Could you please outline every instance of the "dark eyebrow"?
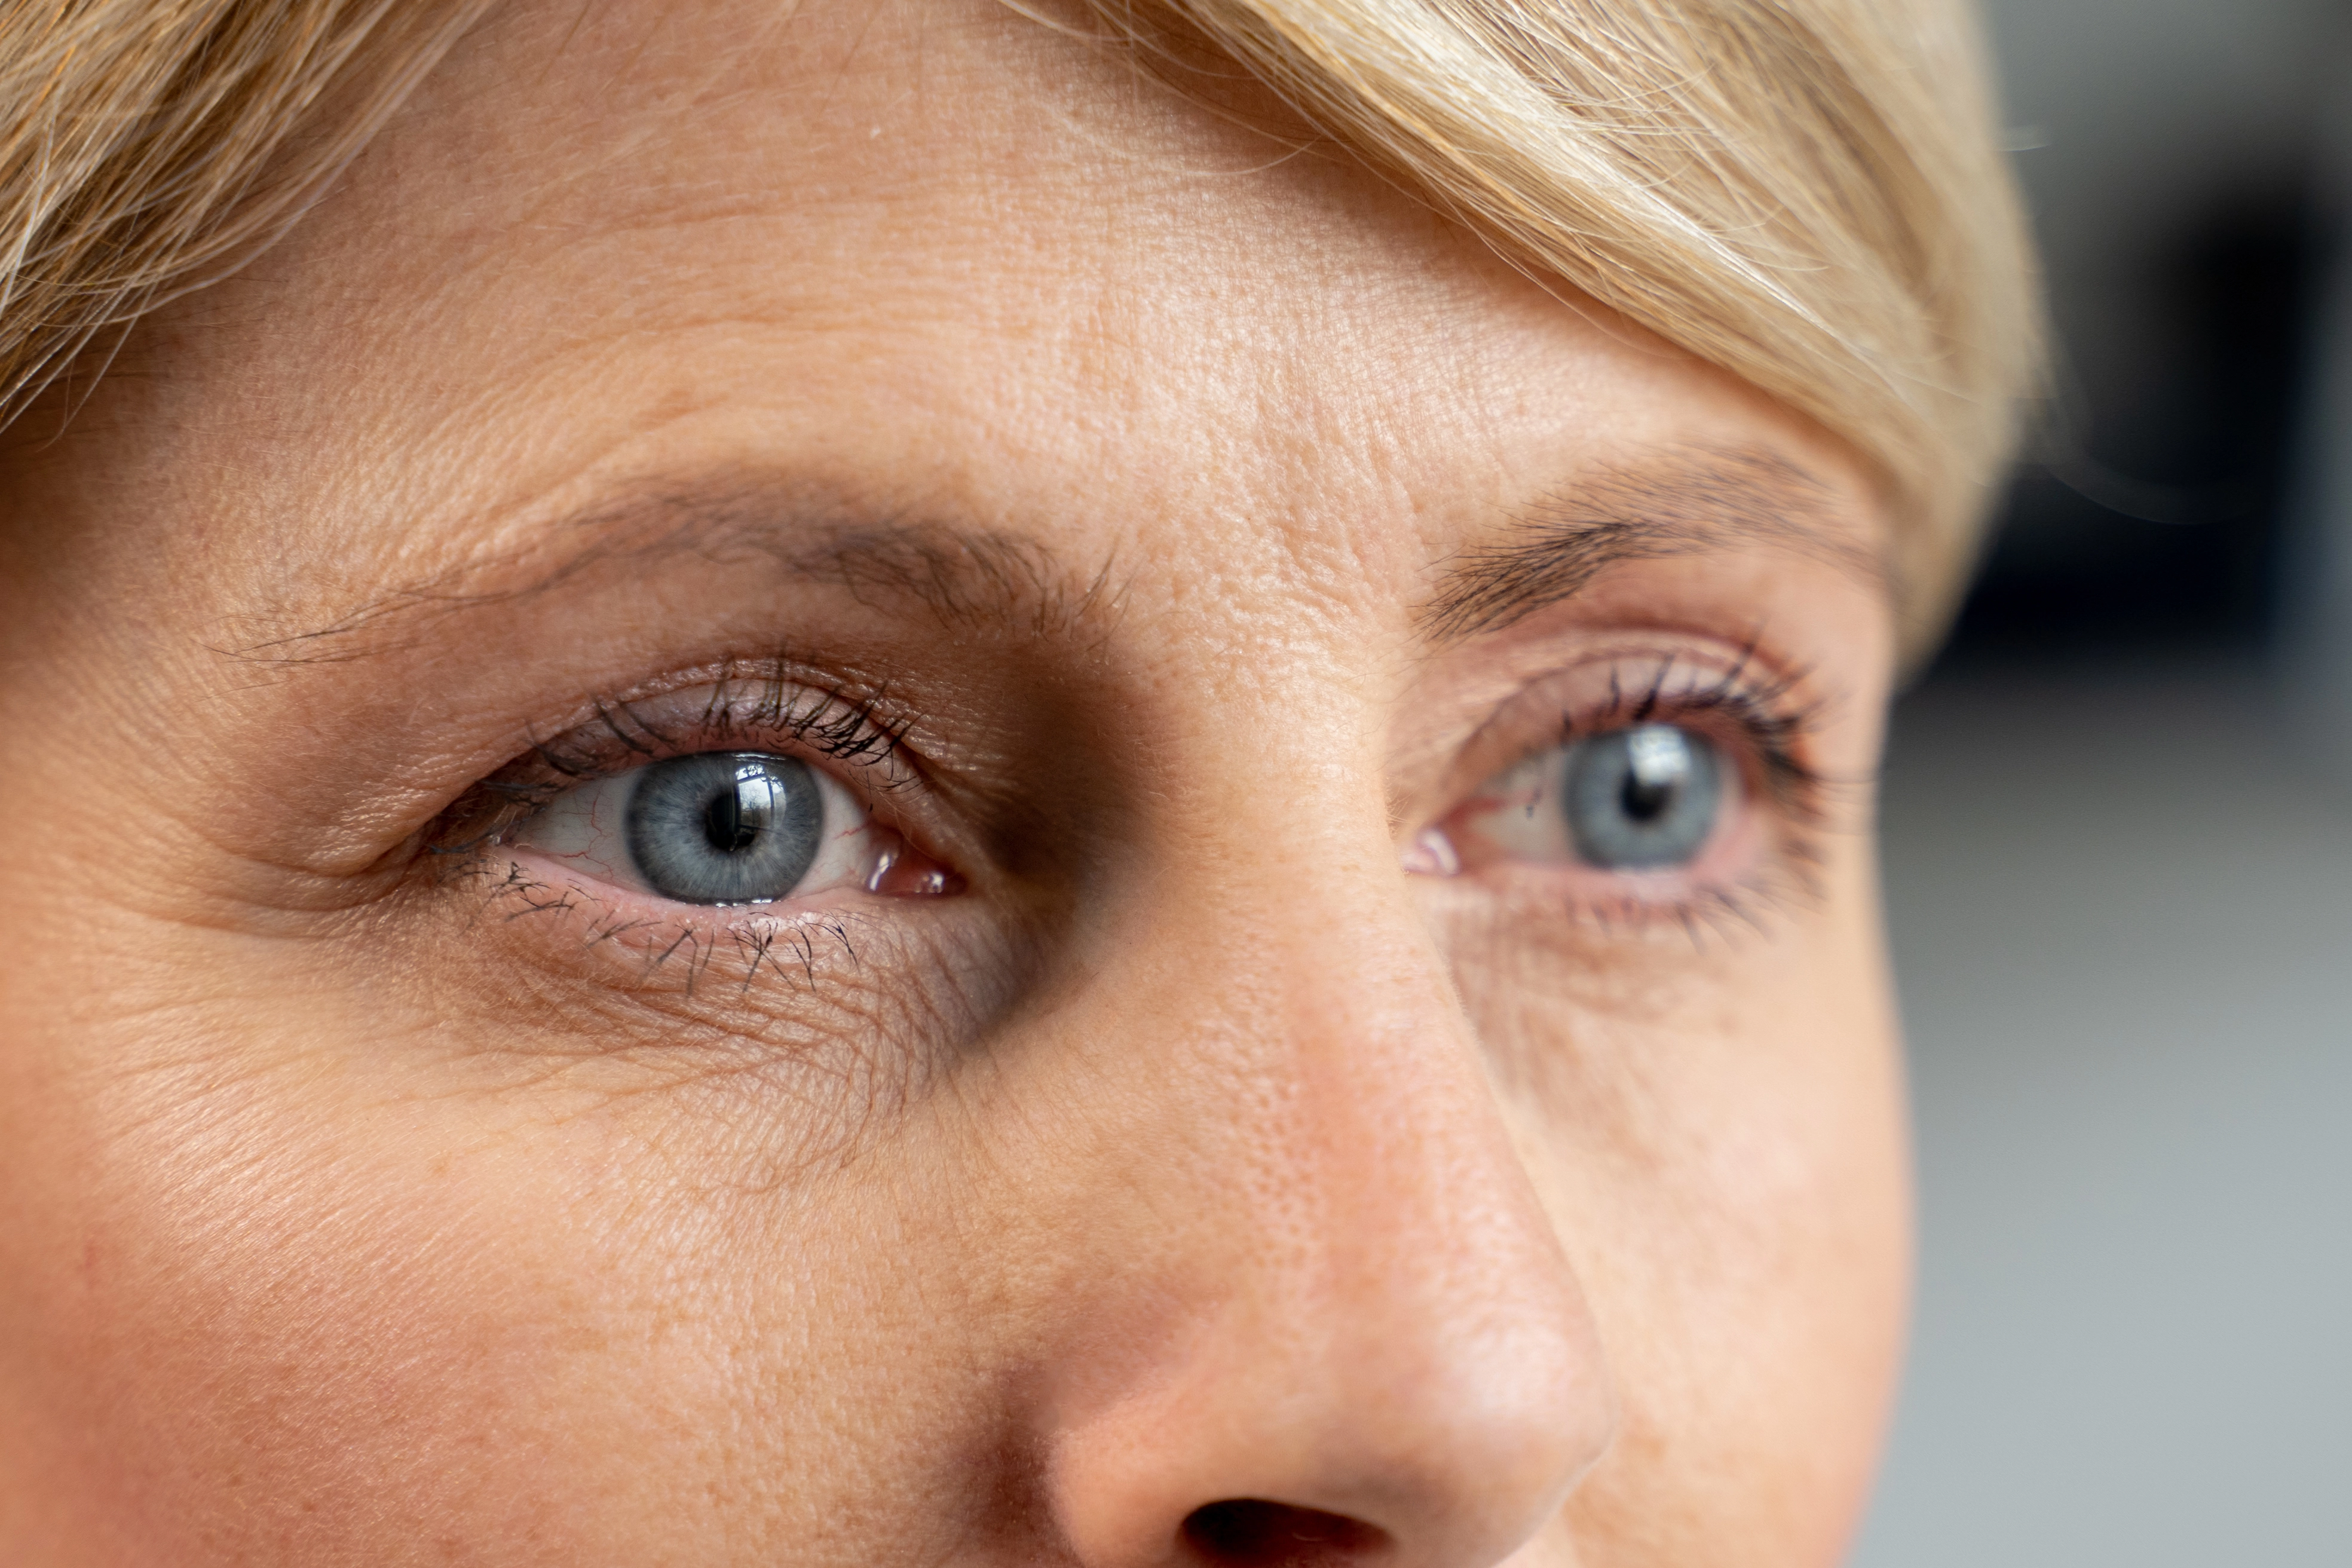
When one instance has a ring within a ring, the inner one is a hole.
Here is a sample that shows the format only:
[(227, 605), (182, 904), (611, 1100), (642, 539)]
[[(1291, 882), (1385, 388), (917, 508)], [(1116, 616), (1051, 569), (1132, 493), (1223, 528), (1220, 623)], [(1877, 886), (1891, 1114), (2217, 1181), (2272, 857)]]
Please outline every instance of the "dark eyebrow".
[(1108, 560), (1090, 578), (1075, 576), (1043, 543), (1021, 536), (956, 523), (914, 510), (874, 507), (830, 486), (755, 480), (642, 489), (549, 522), (519, 549), (474, 558), (398, 587), (316, 626), (230, 649), (239, 658), (264, 663), (305, 664), (362, 659), (398, 643), (419, 620), (538, 598), (601, 566), (641, 569), (684, 557), (720, 566), (765, 564), (807, 583), (834, 586), (869, 607), (917, 606), (950, 625), (1009, 624), (1038, 635), (1066, 629), (1094, 614), (1108, 596), (1111, 565)]
[(1444, 642), (1495, 631), (1578, 594), (1612, 564), (1759, 545), (1783, 549), (1830, 564), (1881, 594), (1890, 587), (1885, 565), (1876, 552), (1832, 524), (1839, 493), (1819, 477), (1774, 453), (1740, 449), (1678, 452), (1663, 463), (1606, 470), (1517, 513), (1499, 539), (1447, 562), (1439, 588), (1421, 615), (1422, 625), (1433, 640)]

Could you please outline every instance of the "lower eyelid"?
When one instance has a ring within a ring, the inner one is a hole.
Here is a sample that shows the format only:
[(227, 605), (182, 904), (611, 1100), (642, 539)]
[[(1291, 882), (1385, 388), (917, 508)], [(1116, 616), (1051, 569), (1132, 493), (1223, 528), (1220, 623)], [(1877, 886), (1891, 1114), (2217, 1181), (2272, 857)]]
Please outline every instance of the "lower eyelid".
[(1642, 933), (1654, 925), (1686, 931), (1694, 921), (1722, 924), (1725, 917), (1744, 931), (1756, 926), (1759, 912), (1781, 907), (1813, 890), (1802, 868), (1782, 865), (1780, 851), (1759, 827), (1751, 809), (1727, 829), (1693, 864), (1659, 870), (1610, 870), (1571, 860), (1548, 863), (1473, 857), (1456, 880), (1485, 885), (1496, 904), (1519, 911), (1517, 918), (1593, 925), (1602, 937)]
[(868, 911), (855, 907), (863, 903), (863, 884), (848, 879), (791, 897), (759, 902), (698, 904), (679, 901), (618, 879), (581, 875), (576, 865), (525, 846), (490, 847), (480, 858), (486, 867), (494, 858), (502, 869), (497, 880), (499, 887), (530, 885), (546, 893), (575, 901), (593, 900), (601, 916), (634, 926), (657, 923), (721, 933), (741, 925), (834, 918)]
[[(889, 999), (919, 995), (928, 999), (908, 1018), (928, 1023), (952, 1018), (969, 976), (951, 960), (961, 945), (956, 928), (913, 925), (822, 896), (804, 903), (743, 907), (683, 906), (564, 875), (562, 868), (530, 856), (490, 852), (473, 858), (464, 878), (472, 909), (447, 931), (465, 957), (480, 957), (480, 982), (510, 997), (520, 975), (525, 988), (553, 985), (564, 1005), (516, 1019), (519, 1039), (547, 1035), (560, 1050), (647, 1047), (665, 1058), (698, 1048), (752, 1049), (812, 1061), (864, 1029)], [(861, 1035), (845, 1065), (887, 1064), (900, 1049), (919, 1058), (937, 1046), (903, 1030), (878, 1043)]]

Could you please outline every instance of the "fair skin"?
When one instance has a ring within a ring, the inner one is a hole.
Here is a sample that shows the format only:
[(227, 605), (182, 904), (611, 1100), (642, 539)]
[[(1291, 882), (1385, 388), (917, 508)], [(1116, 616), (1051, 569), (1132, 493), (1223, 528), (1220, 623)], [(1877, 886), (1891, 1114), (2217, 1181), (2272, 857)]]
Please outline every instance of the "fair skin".
[[(87, 378), (11, 433), (1, 635), (0, 1532), (19, 1564), (361, 1563), (1787, 1565), (1834, 1563), (1865, 1489), (1898, 1343), (1906, 1245), (1897, 1076), (1877, 929), (1866, 798), (1892, 658), (1877, 491), (1845, 447), (1664, 343), (1545, 290), (1346, 158), (1211, 113), (994, 0), (516, 5), (468, 37), (320, 208), (257, 266), (148, 321), (93, 393)], [(845, 874), (752, 903), (672, 898), (549, 825), (598, 779), (719, 750), (801, 759), (827, 781)], [(1647, 724), (1717, 755), (1730, 782), (1689, 855), (1629, 869), (1528, 806), (1485, 812), (1498, 774)]]

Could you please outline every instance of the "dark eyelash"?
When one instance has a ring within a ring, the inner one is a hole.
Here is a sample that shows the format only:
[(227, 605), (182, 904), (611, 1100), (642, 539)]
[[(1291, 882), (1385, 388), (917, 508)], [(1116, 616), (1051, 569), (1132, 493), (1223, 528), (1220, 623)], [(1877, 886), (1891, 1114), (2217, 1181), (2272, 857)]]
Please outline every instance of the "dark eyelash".
[[(887, 686), (856, 698), (810, 679), (796, 678), (792, 662), (781, 655), (751, 668), (729, 664), (713, 679), (698, 727), (707, 734), (720, 731), (781, 740), (845, 764), (868, 766), (898, 759), (916, 719), (910, 714), (884, 715), (891, 701)], [(657, 748), (677, 752), (679, 743), (646, 721), (636, 702), (615, 697), (593, 697), (589, 706), (611, 742), (590, 742), (591, 726), (583, 723), (565, 739), (577, 741), (570, 754), (558, 753), (553, 745), (534, 742), (531, 749), (542, 763), (569, 776), (586, 777), (613, 765), (612, 744), (638, 758), (654, 757)], [(745, 686), (752, 686), (759, 695), (748, 710), (737, 711)]]
[(1610, 700), (1601, 709), (1562, 716), (1561, 741), (1661, 719), (1686, 720), (1713, 715), (1729, 722), (1748, 743), (1763, 775), (1761, 781), (1776, 803), (1806, 823), (1818, 821), (1829, 780), (1804, 759), (1804, 742), (1817, 726), (1824, 705), (1819, 700), (1793, 702), (1790, 700), (1803, 681), (1803, 672), (1777, 672), (1760, 681), (1750, 678), (1757, 650), (1752, 643), (1730, 667), (1717, 673), (1708, 684), (1691, 690), (1666, 691), (1678, 660), (1670, 653), (1650, 668), (1646, 681), (1628, 690), (1621, 666), (1610, 668)]
[[(890, 696), (885, 685), (856, 697), (831, 687), (782, 654), (750, 665), (729, 663), (708, 683), (712, 689), (689, 741), (683, 741), (647, 721), (641, 708), (651, 700), (593, 695), (586, 703), (591, 717), (552, 742), (530, 741), (528, 752), (470, 787), (428, 831), (424, 847), (430, 856), (464, 856), (497, 844), (571, 788), (663, 756), (737, 745), (793, 747), (847, 766), (871, 769), (906, 761), (905, 739), (919, 721), (913, 713), (889, 712)], [(910, 770), (878, 782), (885, 792), (914, 781)]]

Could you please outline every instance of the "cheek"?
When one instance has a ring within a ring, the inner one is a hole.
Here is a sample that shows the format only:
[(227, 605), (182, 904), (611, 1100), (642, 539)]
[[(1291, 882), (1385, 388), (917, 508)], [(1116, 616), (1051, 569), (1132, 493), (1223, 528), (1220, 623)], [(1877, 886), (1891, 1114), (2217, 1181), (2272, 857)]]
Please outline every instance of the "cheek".
[(116, 1526), (161, 1556), (191, 1539), (225, 1538), (253, 1549), (281, 1536), (320, 1550), (358, 1528), (422, 1531), (455, 1528), (493, 1540), (543, 1538), (569, 1527), (548, 1505), (559, 1431), (546, 1390), (593, 1405), (611, 1395), (565, 1365), (598, 1334), (597, 1315), (577, 1295), (550, 1241), (563, 1215), (561, 1174), (510, 1143), (455, 1144), (427, 1118), (356, 1106), (332, 1084), (291, 1085), (274, 1073), (209, 1097), (200, 1115), (167, 1114), (110, 1142), (104, 1186), (88, 1196), (80, 1268), (68, 1289), (52, 1291), (48, 1329), (83, 1384), (67, 1394), (109, 1418), (91, 1426), (82, 1475)]
[[(862, 1469), (860, 1440), (921, 1474), (923, 1400), (889, 1401), (875, 1366), (921, 1384), (900, 1326), (847, 1307), (861, 1293), (856, 1244), (818, 1206), (727, 1201), (729, 1128), (645, 1098), (564, 1107), (547, 1092), (387, 1095), (347, 1066), (350, 1050), (282, 1057), (254, 1071), (253, 1041), (273, 1031), (248, 1016), (236, 1054), (127, 1081), (79, 1109), (114, 1133), (81, 1143), (85, 1186), (51, 1194), (44, 1245), (26, 1255), (19, 1344), (34, 1351), (35, 1425), (66, 1441), (45, 1459), (68, 1535), (114, 1533), (130, 1561), (373, 1561), (389, 1539), (457, 1543), (486, 1560), (643, 1560), (761, 1524), (807, 1540)], [(415, 1036), (379, 1031), (370, 1051), (413, 1061), (428, 1047)], [(827, 1413), (829, 1441), (807, 1441), (805, 1409)]]
[(1624, 1400), (1618, 1444), (1574, 1499), (1562, 1527), (1589, 1562), (1837, 1563), (1874, 1467), (1899, 1356), (1909, 1276), (1909, 1188), (1897, 1047), (1864, 886), (1838, 889), (1838, 909), (1864, 912), (1811, 930), (1789, 926), (1727, 952), (1713, 984), (1660, 993), (1628, 983), (1612, 1009), (1559, 1007), (1519, 1016), (1506, 1059), (1519, 1063), (1511, 1105), (1523, 1152), (1583, 1279)]

